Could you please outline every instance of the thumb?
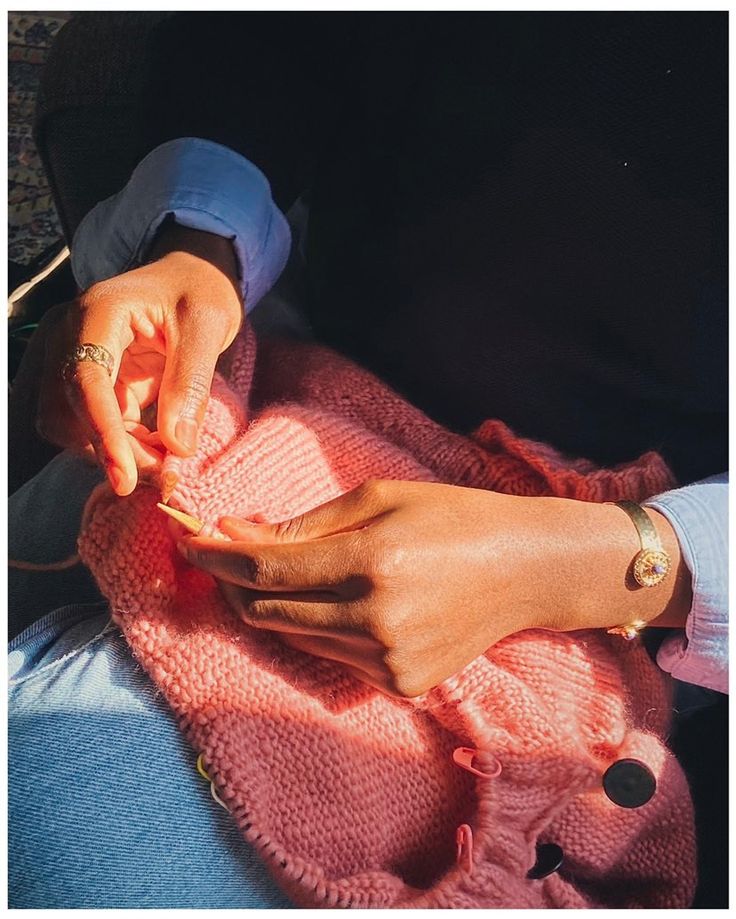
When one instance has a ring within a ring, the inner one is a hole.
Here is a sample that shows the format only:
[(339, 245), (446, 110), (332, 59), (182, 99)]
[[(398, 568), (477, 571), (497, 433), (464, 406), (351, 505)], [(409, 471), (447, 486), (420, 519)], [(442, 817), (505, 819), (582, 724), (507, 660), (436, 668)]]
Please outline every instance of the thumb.
[(275, 524), (261, 524), (230, 516), (223, 517), (219, 522), (219, 529), (234, 540), (263, 544), (303, 542), (362, 528), (385, 510), (371, 483), (368, 483), (298, 516)]
[(218, 357), (225, 346), (229, 323), (223, 313), (211, 308), (190, 306), (167, 336), (165, 366), (159, 394), (157, 425), (162, 442), (167, 449), (181, 456), (189, 456), (196, 453), (199, 429), (203, 420)]

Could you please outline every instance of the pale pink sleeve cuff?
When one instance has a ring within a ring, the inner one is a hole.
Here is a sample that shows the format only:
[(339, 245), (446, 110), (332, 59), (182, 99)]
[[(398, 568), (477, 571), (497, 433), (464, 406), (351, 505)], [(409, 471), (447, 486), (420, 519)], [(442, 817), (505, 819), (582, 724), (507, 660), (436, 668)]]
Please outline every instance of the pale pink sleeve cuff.
[(724, 474), (655, 497), (645, 504), (665, 515), (677, 533), (684, 561), (692, 575), (693, 602), (684, 631), (667, 638), (659, 648), (657, 663), (677, 679), (724, 693), (728, 691), (728, 475)]

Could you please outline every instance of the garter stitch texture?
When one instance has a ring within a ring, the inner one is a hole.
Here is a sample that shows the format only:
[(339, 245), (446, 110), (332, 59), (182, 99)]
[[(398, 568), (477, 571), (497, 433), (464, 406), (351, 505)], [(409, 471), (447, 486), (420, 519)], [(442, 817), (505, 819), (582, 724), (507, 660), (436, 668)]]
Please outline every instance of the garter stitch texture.
[[(80, 538), (81, 556), (94, 573), (135, 655), (161, 689), (246, 839), (257, 848), (277, 881), (297, 905), (323, 907), (687, 907), (695, 882), (693, 813), (685, 777), (664, 743), (670, 705), (667, 680), (637, 641), (629, 643), (601, 632), (553, 633), (534, 629), (505, 639), (441, 686), (416, 700), (394, 700), (352, 679), (337, 665), (284, 647), (275, 636), (245, 626), (224, 604), (211, 577), (189, 566), (176, 551), (153, 490), (141, 488), (124, 500), (102, 487), (89, 500)], [(284, 520), (345, 492), (371, 477), (439, 481), (526, 495), (561, 495), (587, 500), (642, 499), (673, 484), (668, 468), (655, 453), (614, 471), (566, 460), (547, 447), (517, 438), (500, 421), (488, 421), (470, 438), (445, 431), (364, 371), (321, 346), (261, 341), (254, 375), (255, 340), (248, 329), (220, 362), (196, 457), (175, 463), (181, 480), (171, 503), (211, 524), (226, 513), (268, 521)], [(658, 778), (655, 797), (639, 809), (618, 808), (602, 792), (601, 777), (610, 764), (628, 756), (644, 761)], [(503, 769), (495, 778), (477, 777), (454, 763), (452, 751), (462, 745), (492, 754)], [(542, 880), (527, 880), (538, 842), (555, 842), (565, 850), (564, 868)], [(472, 827), (473, 849), (456, 859), (456, 830), (462, 823)]]

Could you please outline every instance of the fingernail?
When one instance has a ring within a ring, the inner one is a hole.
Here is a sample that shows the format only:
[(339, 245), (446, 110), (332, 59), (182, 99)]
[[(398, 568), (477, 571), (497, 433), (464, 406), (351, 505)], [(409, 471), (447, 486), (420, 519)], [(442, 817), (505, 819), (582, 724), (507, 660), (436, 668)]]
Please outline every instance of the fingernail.
[(222, 541), (232, 541), (229, 536), (210, 524), (206, 523), (205, 524), (197, 535), (215, 539)]
[(181, 418), (177, 423), (175, 429), (175, 435), (178, 441), (188, 450), (192, 452), (196, 450), (197, 442), (198, 425), (194, 419), (188, 418)]

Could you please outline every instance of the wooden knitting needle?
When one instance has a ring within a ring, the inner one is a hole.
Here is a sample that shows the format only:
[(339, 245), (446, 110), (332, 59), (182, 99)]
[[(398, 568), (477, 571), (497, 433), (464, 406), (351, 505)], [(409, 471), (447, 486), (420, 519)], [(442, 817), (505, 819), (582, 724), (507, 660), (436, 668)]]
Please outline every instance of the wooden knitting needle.
[(190, 532), (199, 535), (205, 527), (204, 523), (196, 518), (183, 512), (170, 507), (164, 503), (158, 502), (157, 507), (165, 513), (177, 521)]
[(204, 536), (225, 541), (233, 541), (228, 536), (215, 527), (203, 522), (196, 518), (162, 503), (158, 502), (157, 507), (165, 513), (177, 521), (189, 531), (196, 535)]

